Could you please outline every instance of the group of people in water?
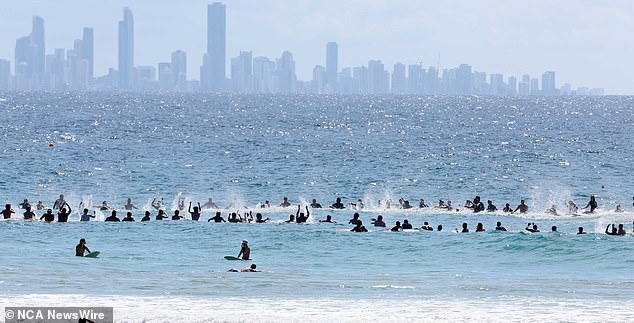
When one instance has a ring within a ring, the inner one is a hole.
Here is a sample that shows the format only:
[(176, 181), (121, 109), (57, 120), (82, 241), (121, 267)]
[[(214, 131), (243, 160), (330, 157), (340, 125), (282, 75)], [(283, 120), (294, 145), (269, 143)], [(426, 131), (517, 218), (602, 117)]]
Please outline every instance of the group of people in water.
[[(52, 208), (45, 208), (41, 200), (37, 202), (35, 209), (45, 211), (40, 215), (36, 214), (28, 199), (19, 204), (20, 209), (24, 209), (23, 216), (24, 220), (39, 220), (49, 222), (55, 222), (54, 210), (57, 214), (57, 222), (68, 222), (73, 210), (62, 194), (53, 204)], [(128, 198), (122, 209), (127, 212), (124, 217), (120, 218), (116, 209), (107, 204), (104, 200), (98, 208), (102, 212), (110, 211), (110, 215), (104, 218), (108, 222), (135, 222), (133, 211), (139, 208)], [(167, 219), (178, 220), (185, 219), (185, 201), (179, 198), (177, 207), (169, 217), (165, 212), (165, 204), (163, 199), (154, 198), (150, 206), (157, 211), (154, 220), (162, 220)], [(264, 223), (271, 219), (263, 217), (261, 212), (257, 212), (254, 219), (252, 210), (242, 214), (238, 212), (231, 213), (226, 220), (221, 216), (221, 212), (216, 212), (216, 216), (207, 220), (215, 222), (249, 222)], [(492, 200), (488, 200), (486, 206), (478, 195), (472, 200), (467, 200), (461, 210), (474, 213), (487, 212), (498, 212), (498, 208), (494, 205)], [(597, 199), (592, 195), (586, 206), (580, 209), (573, 200), (566, 201), (567, 214), (578, 215), (581, 209), (584, 214), (594, 213), (598, 207)], [(198, 203), (194, 207), (191, 201), (186, 210), (191, 220), (200, 221), (202, 209), (212, 209), (219, 210), (218, 206), (210, 197), (207, 202), (203, 204)], [(454, 207), (451, 201), (440, 200), (436, 206), (429, 206), (423, 198), (419, 200), (419, 209), (431, 208), (448, 211), (461, 211), (460, 207)], [(401, 198), (396, 205), (391, 199), (378, 200), (378, 205), (388, 209), (396, 208), (405, 210), (414, 208), (409, 201)], [(307, 204), (304, 213), (298, 204), (297, 214), (290, 216), (286, 223), (305, 223), (311, 214)], [(507, 202), (501, 211), (508, 214), (517, 213), (523, 214), (529, 212), (529, 208), (524, 199), (514, 208)], [(92, 212), (83, 201), (79, 204), (80, 214), (80, 221), (89, 221), (96, 217), (95, 208)], [(13, 218), (15, 213), (10, 204), (6, 204), (5, 209), (0, 212), (5, 220)], [(355, 202), (349, 202), (348, 208), (358, 211), (365, 210), (365, 204), (359, 199)], [(338, 210), (348, 209), (341, 198), (337, 198), (329, 209)], [(286, 208), (291, 207), (291, 204), (285, 196), (278, 207)], [(152, 220), (151, 212), (146, 210), (140, 221), (148, 221)], [(554, 204), (546, 213), (554, 215), (561, 215)], [(322, 205), (313, 199), (309, 206), (313, 209), (321, 209)], [(263, 209), (271, 207), (269, 200), (258, 204), (258, 208)], [(620, 213), (624, 211), (621, 205), (617, 205), (615, 212)], [(233, 202), (227, 209), (238, 208)], [(240, 208), (249, 209), (244, 206)]]

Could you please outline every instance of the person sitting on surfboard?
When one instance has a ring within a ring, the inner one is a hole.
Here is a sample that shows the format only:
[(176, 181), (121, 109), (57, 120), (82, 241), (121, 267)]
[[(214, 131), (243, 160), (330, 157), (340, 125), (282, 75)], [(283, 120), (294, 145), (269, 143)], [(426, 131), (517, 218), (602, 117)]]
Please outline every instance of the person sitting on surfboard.
[(308, 209), (308, 206), (306, 206), (306, 214), (305, 216), (303, 212), (299, 212), (301, 211), (301, 206), (298, 205), (298, 209), (296, 215), (296, 223), (303, 223), (307, 222), (308, 217), (309, 219), (310, 213)]
[(327, 215), (326, 217), (327, 218), (323, 220), (319, 220), (320, 223), (335, 223), (337, 222), (332, 220), (332, 216), (331, 215)]
[(157, 216), (156, 215), (156, 220), (160, 220), (167, 219), (168, 217), (163, 210), (159, 210)]
[(86, 208), (84, 208), (83, 211), (83, 213), (80, 218), (80, 221), (84, 222), (89, 221), (90, 221), (90, 218), (95, 218), (94, 212), (93, 210), (93, 215), (88, 214), (89, 210)]
[(312, 199), (311, 208), (322, 208), (321, 204), (316, 201), (316, 199)]
[(76, 256), (81, 257), (83, 257), (85, 252), (91, 253), (90, 249), (86, 246), (86, 240), (83, 238), (81, 238), (78, 245), (76, 247)]
[(428, 231), (432, 231), (434, 230), (432, 226), (431, 225), (430, 226), (428, 222), (424, 222), (424, 225), (420, 228), (423, 230)]
[(184, 218), (183, 216), (180, 216), (180, 211), (175, 209), (174, 214), (171, 219), (174, 220), (180, 220)]
[(250, 260), (250, 249), (248, 245), (248, 241), (247, 240), (243, 240), (242, 242), (240, 251), (237, 257), (240, 258), (240, 256), (242, 260)]
[(135, 220), (132, 214), (132, 212), (127, 212), (126, 217), (125, 216), (122, 220), (122, 222), (135, 222)]
[(349, 231), (354, 232), (368, 232), (368, 230), (363, 225), (361, 220), (359, 220), (354, 228)]
[(141, 223), (142, 222), (150, 221), (151, 219), (151, 215), (150, 211), (145, 211), (144, 217), (141, 219)]
[(341, 202), (341, 198), (337, 198), (335, 203), (331, 205), (331, 208), (336, 209), (344, 209), (345, 207), (343, 203)]
[(288, 203), (288, 199), (287, 197), (283, 197), (283, 201), (280, 205), (280, 207), (289, 207), (291, 205), (289, 201)]
[(36, 214), (31, 210), (31, 206), (28, 206), (23, 214), (25, 220), (31, 220), (35, 218), (36, 216)]
[(396, 221), (396, 225), (393, 227), (391, 229), (392, 232), (399, 232), (403, 230), (402, 226), (401, 225), (400, 221)]

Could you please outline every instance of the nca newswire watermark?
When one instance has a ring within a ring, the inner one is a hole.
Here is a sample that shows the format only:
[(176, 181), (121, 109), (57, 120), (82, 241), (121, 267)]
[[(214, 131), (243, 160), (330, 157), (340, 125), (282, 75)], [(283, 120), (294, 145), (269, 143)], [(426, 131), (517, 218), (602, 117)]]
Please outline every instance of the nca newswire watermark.
[(6, 307), (4, 313), (4, 318), (6, 323), (39, 323), (43, 322), (52, 323), (72, 322), (74, 323), (81, 322), (108, 323), (113, 323), (113, 307)]

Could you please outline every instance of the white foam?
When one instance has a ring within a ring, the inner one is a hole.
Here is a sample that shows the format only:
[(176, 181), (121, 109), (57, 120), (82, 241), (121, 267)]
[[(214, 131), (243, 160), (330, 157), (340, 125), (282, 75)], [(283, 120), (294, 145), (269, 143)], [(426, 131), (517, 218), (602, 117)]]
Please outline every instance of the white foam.
[[(159, 297), (57, 295), (30, 294), (32, 295), (0, 295), (0, 302), (5, 306), (67, 306), (71, 304), (86, 306), (101, 306), (114, 307), (115, 322), (332, 322), (428, 322), (443, 321), (460, 322), (485, 321), (489, 322), (580, 321), (622, 322), (634, 320), (634, 312), (630, 311), (634, 304), (633, 300), (605, 300), (530, 298), (509, 297), (473, 299), (384, 299), (288, 299), (246, 298), (209, 299), (164, 296)], [(4, 321), (4, 311), (0, 317)]]

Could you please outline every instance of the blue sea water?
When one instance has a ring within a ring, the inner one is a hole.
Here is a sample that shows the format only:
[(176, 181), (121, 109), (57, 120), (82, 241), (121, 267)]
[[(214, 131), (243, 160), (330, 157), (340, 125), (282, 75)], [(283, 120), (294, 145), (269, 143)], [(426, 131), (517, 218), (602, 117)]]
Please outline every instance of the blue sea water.
[[(84, 300), (113, 306), (119, 320), (216, 321), (414, 321), (424, 311), (426, 320), (524, 320), (529, 317), (563, 321), (634, 321), (630, 308), (634, 301), (633, 209), (634, 97), (499, 98), (489, 97), (342, 96), (256, 96), (176, 94), (28, 94), (0, 94), (0, 202), (11, 203), (16, 211), (24, 198), (50, 205), (62, 193), (74, 210), (69, 223), (47, 223), (18, 220), (0, 221), (3, 248), (0, 252), (0, 301), (6, 305), (57, 304), (63, 299)], [(104, 200), (120, 210), (128, 197), (139, 207), (134, 216), (140, 219), (155, 198), (164, 198), (169, 214), (180, 200), (204, 203), (210, 196), (226, 212), (253, 210), (273, 218), (270, 224), (220, 224), (205, 222), (217, 210), (204, 210), (202, 222), (103, 223), (104, 213), (97, 210), (97, 222), (79, 223), (79, 202), (97, 207)], [(282, 224), (301, 205), (315, 198), (326, 207), (339, 197), (346, 203), (362, 199), (366, 206), (359, 214), (371, 233), (350, 234), (348, 220), (356, 210), (312, 209), (308, 225)], [(492, 200), (501, 209), (505, 202), (515, 206), (524, 198), (531, 209), (527, 215), (473, 214), (460, 206), (477, 195)], [(370, 220), (381, 213), (389, 226), (406, 218), (418, 228), (426, 221), (444, 226), (444, 232), (390, 232), (371, 227)], [(254, 261), (264, 273), (227, 273), (229, 268), (243, 268), (251, 263), (224, 261), (224, 255), (237, 255), (242, 238), (249, 240)], [(593, 193), (600, 204), (596, 214), (573, 216), (564, 210), (569, 199), (583, 207)], [(83, 236), (91, 249), (103, 252), (98, 259), (75, 258), (73, 247)], [(439, 199), (454, 201), (460, 212), (417, 208), (420, 197), (435, 205)], [(629, 235), (617, 238), (602, 233), (608, 223), (625, 223)], [(387, 209), (377, 201), (408, 199), (414, 209)], [(456, 234), (464, 221), (473, 229), (481, 221), (488, 232)], [(286, 195), (294, 207), (257, 208), (265, 199), (277, 206)], [(535, 222), (543, 232), (531, 235), (523, 230), (528, 222)], [(491, 231), (497, 221), (503, 222), (509, 232)], [(317, 223), (329, 213), (338, 224)], [(544, 211), (554, 204), (562, 215), (555, 216)], [(381, 313), (379, 303), (399, 313)], [(582, 225), (588, 235), (573, 234)], [(197, 313), (181, 312), (174, 307), (191, 309)], [(247, 299), (253, 313), (241, 306)], [(618, 203), (626, 212), (613, 212)], [(548, 232), (557, 225), (559, 233)]]

